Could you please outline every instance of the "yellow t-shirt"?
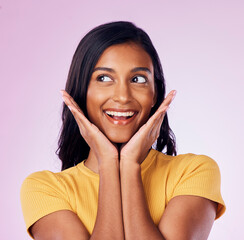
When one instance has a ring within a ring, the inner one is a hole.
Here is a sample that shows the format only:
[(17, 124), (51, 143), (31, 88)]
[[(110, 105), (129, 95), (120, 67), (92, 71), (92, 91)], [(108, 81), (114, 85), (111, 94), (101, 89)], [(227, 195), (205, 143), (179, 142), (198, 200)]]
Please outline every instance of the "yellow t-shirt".
[[(186, 154), (175, 156), (166, 155), (155, 150), (151, 150), (146, 158), (141, 165), (141, 174), (145, 193), (151, 216), (157, 226), (169, 201), (174, 197), (180, 195), (191, 195), (200, 196), (209, 199), (218, 203), (218, 206), (216, 219), (220, 217), (225, 211), (225, 205), (220, 193), (220, 172), (217, 163), (210, 158), (204, 155)], [(75, 212), (83, 223), (91, 235), (93, 230), (96, 218), (98, 201), (99, 175), (88, 169), (82, 161), (76, 166), (57, 173), (46, 171), (33, 173), (24, 180), (21, 190), (21, 198), (22, 208), (27, 229), (39, 219), (46, 215), (56, 211), (66, 209)]]

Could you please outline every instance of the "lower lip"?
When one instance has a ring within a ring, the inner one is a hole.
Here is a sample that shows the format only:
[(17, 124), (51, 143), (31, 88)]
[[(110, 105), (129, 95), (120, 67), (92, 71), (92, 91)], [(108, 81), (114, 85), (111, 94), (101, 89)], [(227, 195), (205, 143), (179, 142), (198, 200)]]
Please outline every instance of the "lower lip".
[(126, 125), (133, 121), (137, 114), (136, 112), (131, 118), (130, 118), (122, 120), (123, 119), (114, 119), (105, 113), (104, 113), (108, 120), (112, 123), (116, 125)]

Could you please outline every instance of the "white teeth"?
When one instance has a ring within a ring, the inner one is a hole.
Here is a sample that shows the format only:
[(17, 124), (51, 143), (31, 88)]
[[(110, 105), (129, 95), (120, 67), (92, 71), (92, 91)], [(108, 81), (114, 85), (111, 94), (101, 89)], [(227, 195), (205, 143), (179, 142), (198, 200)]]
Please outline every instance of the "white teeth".
[(129, 117), (133, 116), (135, 112), (130, 112), (132, 111), (128, 112), (121, 112), (109, 111), (105, 111), (106, 114), (113, 116), (119, 116), (120, 117), (121, 116), (126, 117), (130, 116)]

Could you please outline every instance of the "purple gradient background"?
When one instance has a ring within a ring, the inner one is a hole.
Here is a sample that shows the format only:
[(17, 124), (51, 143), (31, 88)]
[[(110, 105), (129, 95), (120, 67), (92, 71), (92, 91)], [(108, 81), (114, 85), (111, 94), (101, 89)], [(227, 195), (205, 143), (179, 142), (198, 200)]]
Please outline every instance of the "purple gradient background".
[(0, 177), (1, 195), (0, 240), (29, 239), (26, 232), (21, 210), (19, 194), (21, 184), (25, 177), (32, 172), (47, 169), (59, 172), (60, 163), (55, 154), (60, 124), (60, 116), (62, 100), (59, 92), (64, 86), (72, 56), (79, 41), (86, 32), (98, 24), (116, 20), (128, 20), (134, 22), (148, 32), (161, 58), (167, 83), (167, 92), (175, 88), (178, 92), (169, 112), (171, 125), (177, 137), (178, 153), (190, 152), (209, 155), (218, 162), (222, 175), (222, 194), (227, 206), (226, 214), (215, 222), (209, 240), (244, 239), (243, 227), (244, 199), (243, 187), (244, 179), (243, 175), (244, 163), (242, 155), (244, 130), (243, 131), (244, 115), (243, 105), (244, 75), (243, 69), (244, 63), (244, 1), (228, 1), (222, 0), (190, 1), (114, 1), (110, 0), (96, 1), (25, 0), (19, 1), (5, 0), (0, 2), (0, 90), (1, 115), (0, 134), (1, 173)]

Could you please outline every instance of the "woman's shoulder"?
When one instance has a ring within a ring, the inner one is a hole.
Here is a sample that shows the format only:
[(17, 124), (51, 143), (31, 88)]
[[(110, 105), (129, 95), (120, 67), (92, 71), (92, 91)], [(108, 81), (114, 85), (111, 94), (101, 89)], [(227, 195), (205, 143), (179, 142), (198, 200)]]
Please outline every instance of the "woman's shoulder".
[(41, 171), (37, 171), (30, 174), (24, 179), (24, 182), (30, 180), (41, 181), (45, 181), (57, 179), (57, 175), (61, 174), (59, 173), (61, 172), (55, 172), (47, 170), (43, 170)]
[(190, 153), (177, 155), (178, 156), (170, 156), (154, 150), (155, 163), (154, 171), (158, 171), (162, 174), (166, 175), (167, 183), (169, 191), (168, 194), (170, 199), (176, 196), (183, 195), (191, 195), (203, 197), (219, 203), (218, 208), (217, 214), (217, 218), (223, 214), (225, 210), (225, 205), (221, 195), (221, 176), (219, 168), (217, 162), (207, 155)]
[(180, 174), (194, 172), (196, 173), (200, 171), (213, 172), (217, 173), (219, 176), (219, 167), (216, 161), (210, 157), (206, 155), (202, 154), (198, 154), (190, 153), (180, 154), (176, 156), (167, 155), (161, 152), (154, 150), (152, 150), (152, 152), (151, 156), (154, 160), (155, 166), (161, 166), (165, 169), (167, 168), (169, 171), (169, 173)]
[(187, 153), (181, 154), (175, 156), (167, 155), (163, 153), (153, 149), (153, 155), (156, 161), (163, 161), (168, 163), (169, 164), (180, 164), (185, 165), (194, 164), (192, 165), (198, 164), (202, 164), (217, 165), (216, 161), (210, 157), (206, 155), (202, 154)]
[(27, 229), (35, 222), (42, 217), (53, 212), (60, 210), (72, 210), (72, 203), (70, 200), (70, 193), (72, 190), (72, 179), (75, 178), (76, 172), (77, 172), (76, 167), (73, 167), (64, 171), (58, 172), (47, 171), (47, 170), (35, 172), (26, 177), (23, 182), (21, 188), (20, 192), (21, 204)]
[(65, 183), (74, 179), (78, 176), (78, 172), (79, 172), (78, 166), (74, 166), (65, 170), (57, 172), (46, 170), (34, 172), (28, 175), (24, 180), (22, 184), (22, 191), (26, 189), (30, 189), (39, 187), (44, 188), (51, 188), (53, 187), (58, 189), (63, 188), (64, 188), (66, 184)]

